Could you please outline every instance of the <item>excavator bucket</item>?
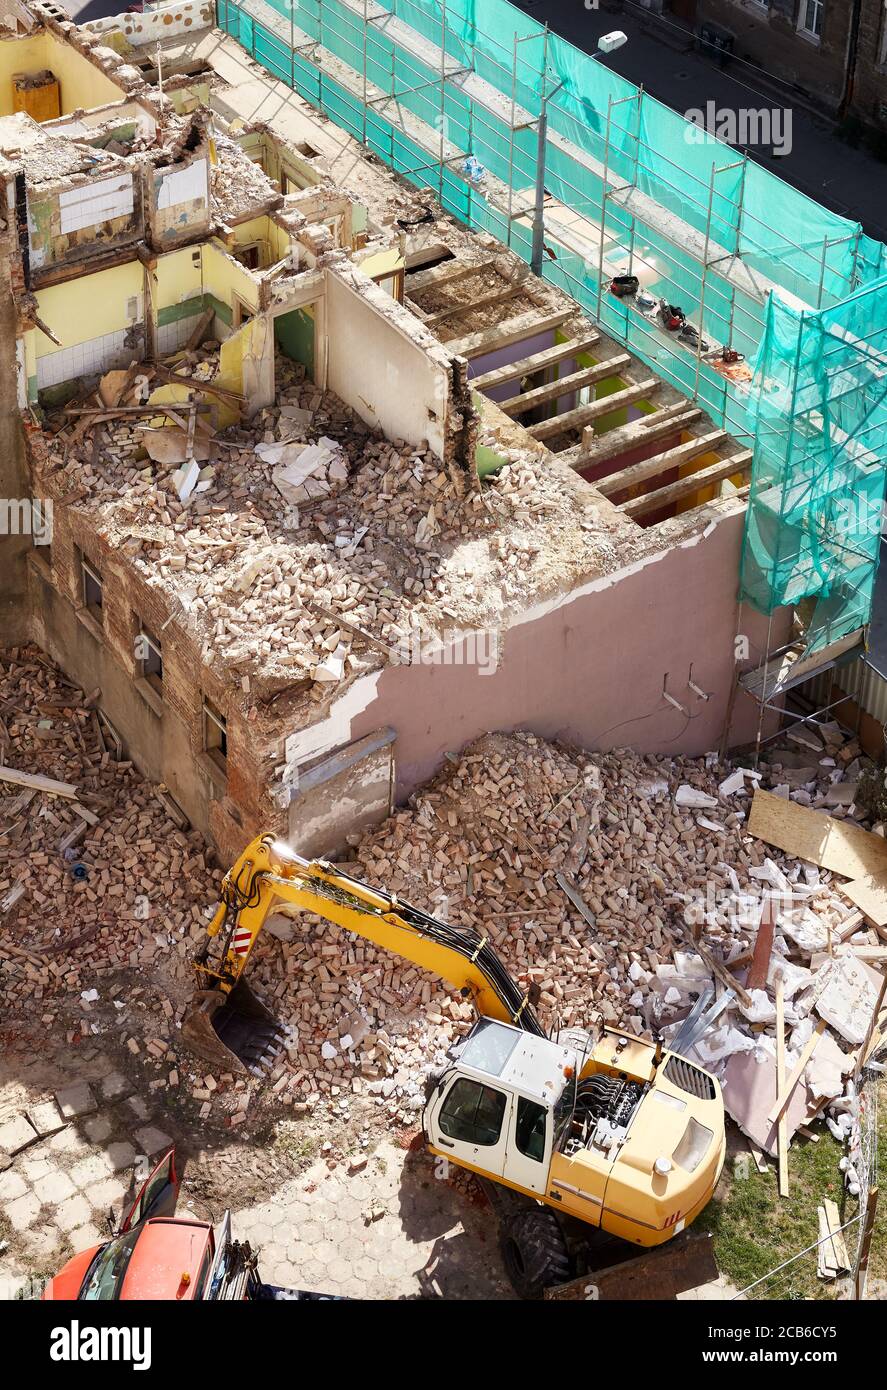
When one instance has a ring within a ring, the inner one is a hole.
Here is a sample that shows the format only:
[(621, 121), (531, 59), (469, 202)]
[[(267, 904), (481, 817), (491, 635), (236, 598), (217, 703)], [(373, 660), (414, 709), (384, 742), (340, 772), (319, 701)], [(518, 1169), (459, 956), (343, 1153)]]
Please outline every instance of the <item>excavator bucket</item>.
[(204, 990), (196, 993), (190, 1010), (182, 1025), (182, 1035), (188, 1046), (199, 1056), (221, 1070), (245, 1071), (259, 1077), (270, 1069), (283, 1047), (288, 1030), (276, 1020), (267, 1008), (244, 982), (239, 981), (227, 995), (222, 990)]

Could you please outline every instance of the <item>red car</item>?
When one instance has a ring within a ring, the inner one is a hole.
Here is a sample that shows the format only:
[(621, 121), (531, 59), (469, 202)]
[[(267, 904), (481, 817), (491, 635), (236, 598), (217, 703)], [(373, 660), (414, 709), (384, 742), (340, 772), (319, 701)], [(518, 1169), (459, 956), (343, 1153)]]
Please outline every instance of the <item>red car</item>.
[[(240, 1247), (230, 1239), (230, 1220), (227, 1212), (217, 1231), (207, 1222), (173, 1217), (179, 1189), (174, 1150), (170, 1150), (148, 1177), (130, 1211), (111, 1240), (75, 1255), (48, 1284), (42, 1296), (44, 1300), (198, 1300), (210, 1298), (249, 1297), (250, 1273), (258, 1284), (254, 1258), (246, 1247)], [(239, 1273), (243, 1292), (223, 1291)]]
[(260, 1280), (256, 1257), (248, 1243), (232, 1240), (230, 1214), (227, 1210), (218, 1226), (193, 1219), (173, 1217), (179, 1190), (174, 1148), (170, 1150), (149, 1176), (116, 1234), (107, 1242), (90, 1248), (73, 1257), (47, 1285), (42, 1295), (43, 1300), (114, 1300), (209, 1301), (254, 1300), (343, 1301), (335, 1297), (266, 1285)]

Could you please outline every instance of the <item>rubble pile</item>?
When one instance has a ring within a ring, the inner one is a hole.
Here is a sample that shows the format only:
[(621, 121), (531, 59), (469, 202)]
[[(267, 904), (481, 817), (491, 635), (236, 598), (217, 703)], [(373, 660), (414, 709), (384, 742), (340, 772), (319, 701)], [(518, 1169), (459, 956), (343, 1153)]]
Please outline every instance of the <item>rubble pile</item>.
[[(346, 676), (386, 652), (455, 628), (501, 625), (505, 611), (564, 582), (557, 566), (570, 568), (573, 579), (616, 559), (606, 520), (596, 511), (586, 516), (538, 461), (516, 455), (482, 491), (458, 470), (445, 470), (433, 454), (375, 436), (338, 398), (305, 380), (302, 366), (278, 357), (276, 404), (216, 434), (197, 423), (189, 463), (183, 463), (181, 428), (146, 431), (146, 419), (115, 418), (81, 437), (51, 443), (45, 475), (61, 500), (73, 495), (78, 507), (89, 508), (94, 529), (127, 554), (146, 579), (167, 585), (181, 622), (200, 635), (206, 659), (261, 671), (265, 681), (307, 679), (337, 650)], [(188, 355), (188, 376), (211, 383), (218, 376), (218, 349), (208, 347)], [(166, 439), (179, 450), (160, 454)]]
[[(878, 937), (842, 897), (828, 873), (781, 854), (747, 833), (746, 820), (758, 773), (716, 761), (658, 758), (622, 751), (591, 755), (522, 733), (487, 735), (471, 746), (405, 807), (355, 845), (347, 870), (454, 924), (470, 925), (488, 937), (523, 988), (539, 985), (539, 1012), (547, 1029), (610, 1023), (640, 1034), (674, 1037), (697, 997), (712, 983), (735, 996), (696, 1042), (694, 1056), (723, 1080), (727, 1109), (758, 1147), (773, 1153), (766, 1116), (777, 1088), (761, 1101), (750, 1084), (774, 1076), (775, 994), (781, 976), (787, 1034), (786, 1071), (790, 1075), (805, 1048), (809, 1062), (788, 1107), (790, 1132), (829, 1104), (834, 1133), (856, 1138), (851, 1075), (876, 1005)], [(164, 809), (164, 791), (143, 782), (128, 762), (115, 761), (93, 702), (69, 684), (34, 648), (14, 650), (1, 662), (0, 711), (8, 736), (6, 766), (68, 784), (67, 793), (0, 783), (0, 947), (6, 1014), (76, 1040), (111, 1033), (149, 1070), (149, 1086), (182, 1085), (208, 1118), (241, 1124), (253, 1110), (282, 1105), (299, 1115), (322, 1101), (346, 1110), (358, 1095), (377, 1107), (386, 1123), (412, 1124), (421, 1108), (424, 1078), (473, 1018), (471, 1005), (415, 967), (314, 917), (271, 917), (250, 958), (250, 982), (290, 1031), (286, 1047), (266, 1080), (205, 1076), (177, 1034), (195, 983), (189, 959), (203, 942), (221, 871), (197, 833), (177, 828)], [(772, 928), (772, 945), (763, 958), (756, 948), (762, 922)], [(759, 986), (748, 979), (753, 968), (763, 969)], [(855, 1181), (851, 1149), (846, 1181)]]

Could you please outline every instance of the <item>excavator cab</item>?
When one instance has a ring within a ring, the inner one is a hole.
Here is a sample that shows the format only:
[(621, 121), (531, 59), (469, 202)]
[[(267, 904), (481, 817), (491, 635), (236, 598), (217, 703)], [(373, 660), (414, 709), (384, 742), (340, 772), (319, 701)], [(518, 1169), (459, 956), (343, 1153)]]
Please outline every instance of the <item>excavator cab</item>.
[[(725, 1151), (723, 1102), (717, 1080), (701, 1068), (642, 1039), (606, 1027), (588, 1052), (493, 1019), (483, 1019), (448, 1053), (450, 1065), (429, 1084), (423, 1123), (430, 1150), (509, 1190), (512, 1202), (523, 1201), (518, 1220), (506, 1228), (506, 1262), (516, 1287), (527, 1296), (537, 1296), (519, 1273), (520, 1266), (538, 1265), (540, 1242), (550, 1253), (547, 1282), (556, 1282), (571, 1265), (564, 1218), (599, 1228), (633, 1244), (649, 1247), (664, 1243), (691, 1223), (707, 1203), (721, 1174)], [(520, 1252), (524, 1236), (529, 1240), (528, 1252)]]

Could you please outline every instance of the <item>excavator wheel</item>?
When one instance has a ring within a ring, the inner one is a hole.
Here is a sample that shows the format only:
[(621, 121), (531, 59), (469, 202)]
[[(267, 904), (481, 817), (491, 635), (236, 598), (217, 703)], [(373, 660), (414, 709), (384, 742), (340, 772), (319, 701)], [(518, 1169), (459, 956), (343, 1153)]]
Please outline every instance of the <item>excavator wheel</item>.
[(508, 1276), (516, 1292), (523, 1298), (533, 1300), (541, 1299), (546, 1288), (567, 1282), (573, 1273), (566, 1243), (556, 1216), (547, 1207), (535, 1206), (516, 1210), (503, 1225), (500, 1237), (500, 1247)]

